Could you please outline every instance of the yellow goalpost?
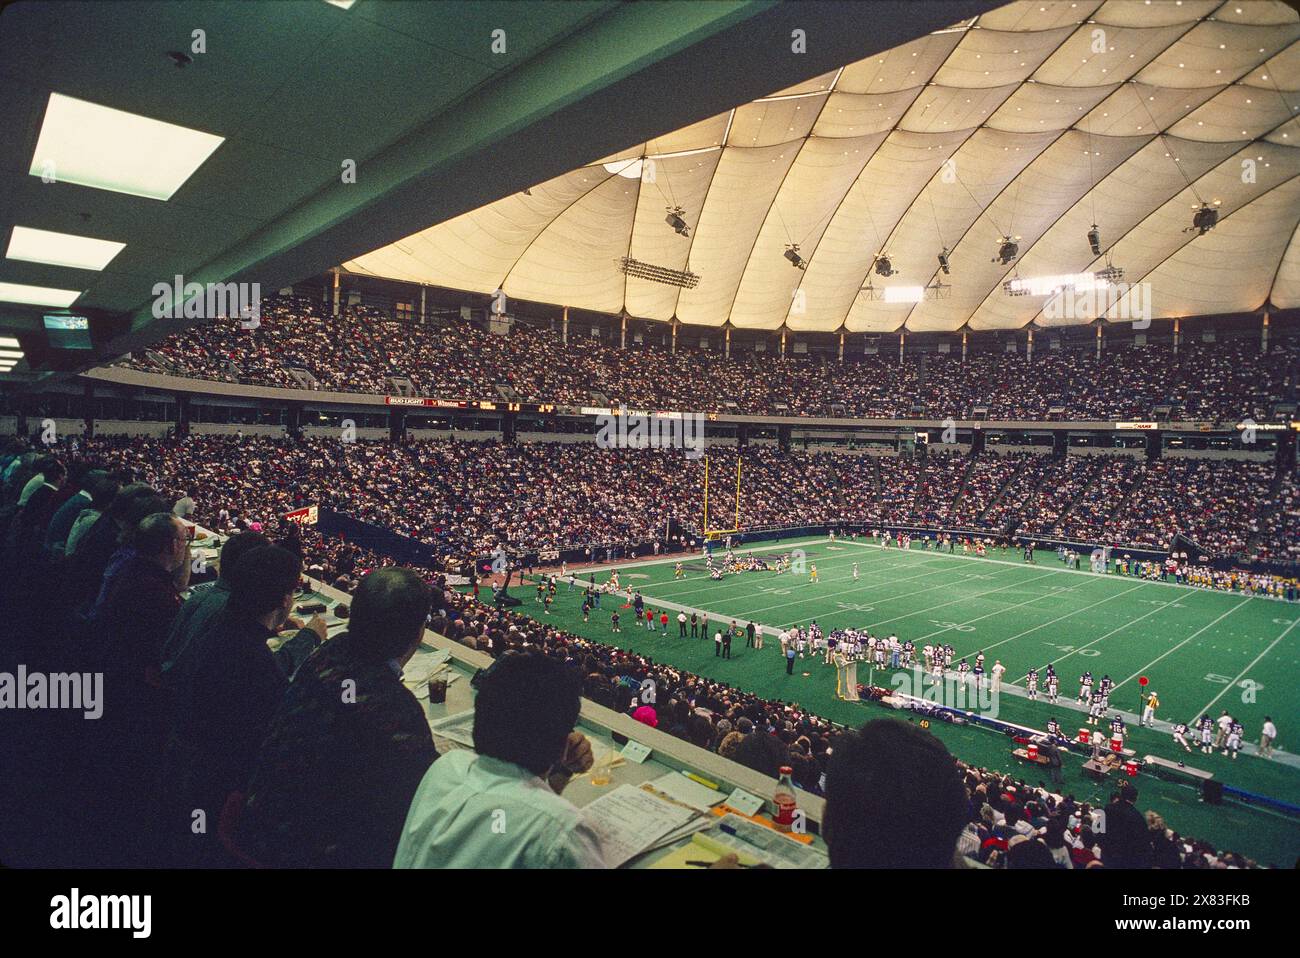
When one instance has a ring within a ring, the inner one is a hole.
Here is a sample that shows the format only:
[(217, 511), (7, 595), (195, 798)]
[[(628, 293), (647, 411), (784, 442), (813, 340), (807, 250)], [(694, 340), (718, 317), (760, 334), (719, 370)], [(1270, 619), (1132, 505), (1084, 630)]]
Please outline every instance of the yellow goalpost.
[(703, 507), (704, 511), (702, 527), (706, 540), (716, 539), (723, 535), (739, 532), (740, 489), (741, 483), (741, 458), (737, 456), (736, 467), (735, 496), (734, 508), (735, 524), (730, 528), (709, 528), (709, 493), (710, 489), (709, 466), (709, 460), (707, 455), (704, 460), (704, 488)]

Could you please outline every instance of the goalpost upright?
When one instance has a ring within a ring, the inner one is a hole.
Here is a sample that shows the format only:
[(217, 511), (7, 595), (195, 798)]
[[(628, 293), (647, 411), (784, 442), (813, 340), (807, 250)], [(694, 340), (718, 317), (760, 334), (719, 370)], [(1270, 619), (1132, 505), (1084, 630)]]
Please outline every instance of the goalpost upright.
[(709, 524), (709, 459), (706, 455), (704, 462), (704, 487), (703, 506), (704, 510), (703, 521), (703, 533), (706, 539), (720, 535), (739, 532), (741, 475), (741, 462), (738, 455), (736, 465), (735, 506), (735, 525), (731, 528), (721, 529), (710, 529)]

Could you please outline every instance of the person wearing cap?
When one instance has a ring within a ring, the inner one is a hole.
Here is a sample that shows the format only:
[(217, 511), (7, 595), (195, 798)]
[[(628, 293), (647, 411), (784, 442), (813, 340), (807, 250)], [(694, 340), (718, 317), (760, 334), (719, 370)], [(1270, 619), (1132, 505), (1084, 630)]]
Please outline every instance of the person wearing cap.
[(1140, 726), (1153, 726), (1154, 722), (1155, 712), (1159, 705), (1158, 697), (1155, 691), (1151, 690), (1145, 698), (1143, 710), (1140, 722)]

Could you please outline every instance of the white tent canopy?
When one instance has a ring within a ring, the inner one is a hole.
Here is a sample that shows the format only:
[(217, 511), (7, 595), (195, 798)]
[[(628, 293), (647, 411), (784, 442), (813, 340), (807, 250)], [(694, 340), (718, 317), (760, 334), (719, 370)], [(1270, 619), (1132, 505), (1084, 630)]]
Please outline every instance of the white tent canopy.
[[(1093, 272), (1113, 263), (1130, 283), (1143, 283), (1156, 318), (1300, 306), (1300, 17), (1277, 0), (1018, 0), (997, 10), (621, 152), (428, 229), (345, 264), (352, 271), (471, 291), (656, 320), (742, 328), (864, 332), (984, 330), (1090, 321), (1078, 312), (1063, 320), (1044, 315), (1045, 296), (1007, 296), (1005, 280)], [(683, 289), (623, 275), (624, 257), (700, 275), (697, 288)], [(1217, 205), (1219, 226), (1204, 235), (1188, 228), (1201, 203)], [(917, 302), (886, 302), (889, 287), (931, 287), (944, 284)], [(999, 243), (1009, 235), (1019, 244), (1019, 258), (1008, 266), (996, 260)], [(666, 209), (680, 207), (691, 234), (683, 237), (665, 223)], [(1127, 316), (1122, 304), (1098, 297), (1105, 319)], [(886, 253), (896, 275), (876, 276), (872, 262)], [(793, 243), (807, 266), (801, 272), (782, 256)], [(1086, 235), (1097, 224), (1103, 255), (1093, 256)], [(947, 249), (952, 274), (941, 274), (936, 255)]]

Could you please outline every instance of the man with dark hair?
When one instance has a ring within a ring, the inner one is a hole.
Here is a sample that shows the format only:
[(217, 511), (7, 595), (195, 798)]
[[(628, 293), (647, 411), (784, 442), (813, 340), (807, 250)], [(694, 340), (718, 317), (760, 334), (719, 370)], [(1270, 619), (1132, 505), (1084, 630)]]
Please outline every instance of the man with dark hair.
[(92, 623), (92, 638), (85, 643), (87, 659), (81, 667), (104, 672), (105, 717), (93, 727), (85, 747), (89, 758), (85, 788), (94, 798), (86, 827), (111, 849), (111, 860), (119, 864), (147, 864), (148, 820), (166, 734), (166, 704), (160, 681), (160, 650), (169, 626), (181, 604), (177, 584), (178, 568), (188, 569), (188, 538), (180, 521), (164, 511), (141, 519), (106, 578)]
[(133, 483), (121, 488), (99, 519), (83, 536), (79, 542), (62, 591), (71, 609), (84, 613), (89, 612), (101, 590), (104, 577), (116, 560), (121, 561), (128, 557), (123, 547), (141, 521), (149, 515), (170, 512), (169, 504), (146, 483)]
[(240, 831), (240, 846), (262, 864), (289, 867), (391, 867), (410, 802), (421, 779), (438, 756), (423, 708), (401, 681), (401, 669), (419, 648), (432, 598), (431, 590), (412, 569), (382, 568), (364, 577), (353, 596), (348, 631), (318, 648), (295, 676), (260, 750)]
[(76, 490), (55, 510), (46, 529), (44, 547), (50, 556), (57, 558), (63, 555), (69, 534), (80, 513), (93, 505), (97, 492), (99, 492), (101, 503), (103, 499), (102, 487), (110, 482), (105, 471), (96, 469), (88, 469), (83, 465), (80, 470), (81, 474), (76, 481)]
[(117, 495), (121, 486), (119, 480), (111, 475), (91, 482), (89, 489), (92, 501), (79, 512), (70, 527), (66, 537), (62, 551), (62, 556), (70, 556), (75, 554), (83, 537), (96, 523)]
[(746, 736), (737, 747), (733, 757), (734, 761), (770, 778), (774, 779), (778, 776), (780, 768), (789, 764), (789, 747), (776, 736), (766, 732), (757, 731)]
[[(301, 560), (276, 546), (262, 546), (245, 553), (229, 572), (230, 594), (225, 608), (190, 653), (194, 655), (190, 681), (176, 691), (173, 702), (178, 721), (169, 750), (168, 786), (173, 799), (172, 814), (186, 816), (163, 827), (190, 830), (193, 809), (203, 809), (209, 823), (215, 824), (230, 792), (244, 792), (259, 747), (289, 684), (266, 644), (288, 620), (301, 573)], [(298, 630), (299, 641), (325, 640), (324, 621), (314, 618), (311, 630)], [(215, 827), (202, 836), (211, 851)], [(315, 631), (315, 640), (302, 633)]]
[(171, 624), (181, 606), (180, 591), (188, 580), (189, 564), (188, 535), (182, 522), (167, 512), (156, 512), (139, 522), (119, 560), (105, 575), (100, 595), (91, 615), (99, 648), (103, 650), (103, 664), (109, 671), (123, 674), (132, 682), (143, 682), (154, 688), (160, 688), (161, 649)]
[(26, 562), (39, 558), (43, 550), (46, 531), (55, 511), (63, 503), (60, 491), (66, 479), (66, 469), (58, 460), (51, 457), (44, 457), (39, 463), (39, 471), (27, 482), (19, 501), (20, 508), (14, 517), (8, 530), (7, 546), (13, 558), (21, 562)]
[(939, 739), (913, 725), (890, 719), (868, 721), (860, 730), (847, 732), (836, 739), (826, 775), (826, 801), (822, 829), (833, 868), (952, 868), (957, 840), (969, 815), (966, 792), (955, 761)]
[(592, 765), (591, 743), (574, 728), (580, 709), (581, 676), (562, 662), (534, 653), (503, 655), (484, 675), (475, 705), (474, 752), (459, 749), (441, 757), (425, 774), (411, 803), (393, 864), (399, 868), (553, 868), (606, 867), (598, 838), (582, 820), (579, 810), (560, 795), (572, 776), (587, 771)]
[(256, 548), (271, 545), (263, 534), (252, 532), (241, 532), (229, 538), (223, 546), (220, 553), (217, 579), (214, 583), (195, 586), (174, 620), (162, 650), (164, 680), (170, 684), (172, 678), (171, 673), (187, 647), (224, 611), (230, 595), (230, 573), (241, 557)]
[(1105, 828), (1098, 831), (1097, 843), (1100, 847), (1102, 864), (1108, 868), (1124, 868), (1147, 869), (1153, 867), (1154, 857), (1152, 838), (1144, 816), (1136, 809), (1137, 790), (1123, 781), (1103, 811)]

